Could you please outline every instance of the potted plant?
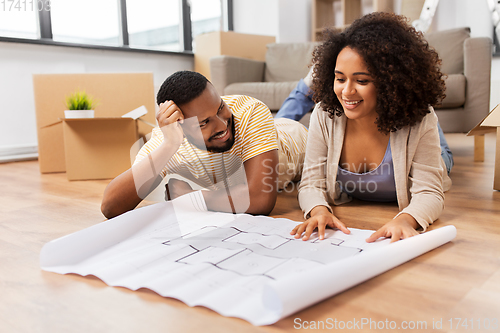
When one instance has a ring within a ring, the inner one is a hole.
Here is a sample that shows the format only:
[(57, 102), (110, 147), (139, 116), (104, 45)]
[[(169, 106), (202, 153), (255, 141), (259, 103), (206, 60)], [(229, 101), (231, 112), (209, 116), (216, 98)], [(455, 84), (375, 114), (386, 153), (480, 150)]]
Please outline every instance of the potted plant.
[(67, 97), (66, 98), (66, 104), (67, 110), (65, 110), (65, 118), (94, 118), (94, 108), (96, 104), (95, 100), (84, 91), (77, 90), (77, 91)]

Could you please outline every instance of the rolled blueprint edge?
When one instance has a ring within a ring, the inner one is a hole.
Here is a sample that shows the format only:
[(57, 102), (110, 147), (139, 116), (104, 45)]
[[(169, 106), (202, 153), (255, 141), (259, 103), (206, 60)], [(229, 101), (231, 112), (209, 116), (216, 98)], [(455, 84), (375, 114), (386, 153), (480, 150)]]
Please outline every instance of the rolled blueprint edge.
[[(442, 245), (454, 239), (457, 233), (456, 229), (452, 224), (407, 239), (396, 242), (376, 250), (366, 252), (287, 278), (274, 281), (265, 286), (262, 294), (264, 306), (269, 311), (275, 314), (273, 322), (265, 322), (253, 323), (257, 325), (267, 325), (272, 324), (281, 319), (372, 278)], [(313, 281), (313, 283), (304, 283), (304, 281)]]

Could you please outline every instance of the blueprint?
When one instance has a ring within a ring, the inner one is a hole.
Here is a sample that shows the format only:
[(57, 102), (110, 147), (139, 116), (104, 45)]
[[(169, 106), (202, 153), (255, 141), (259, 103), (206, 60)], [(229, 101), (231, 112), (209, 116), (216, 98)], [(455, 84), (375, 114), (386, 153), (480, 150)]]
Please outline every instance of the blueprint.
[[(337, 230), (327, 230), (324, 240), (319, 240), (315, 234), (307, 241), (293, 238), (289, 233), (298, 222), (286, 219), (207, 211), (201, 192), (194, 192), (171, 201), (137, 209), (105, 222), (48, 243), (43, 247), (40, 257), (42, 269), (62, 274), (72, 273), (96, 276), (110, 286), (119, 286), (131, 289), (148, 288), (165, 297), (177, 298), (190, 306), (205, 306), (223, 315), (242, 318), (256, 325), (271, 324), (288, 315), (403, 263), (454, 238), (456, 230), (451, 226), (391, 244), (387, 238), (370, 244), (364, 241), (373, 231), (350, 228), (350, 235)], [(305, 278), (316, 282), (305, 284), (299, 282)]]

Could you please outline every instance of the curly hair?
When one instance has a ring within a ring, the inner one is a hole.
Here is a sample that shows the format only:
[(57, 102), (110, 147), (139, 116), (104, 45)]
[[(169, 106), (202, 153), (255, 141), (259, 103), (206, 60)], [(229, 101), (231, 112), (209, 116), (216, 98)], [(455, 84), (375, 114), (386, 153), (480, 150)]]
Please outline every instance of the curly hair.
[(400, 129), (406, 126), (412, 126), (421, 120), (429, 112), (429, 106), (438, 105), (444, 98), (445, 85), (443, 79), (443, 75), (440, 70), (441, 61), (436, 51), (429, 46), (422, 34), (409, 25), (406, 17), (388, 13), (377, 12), (366, 15), (355, 21), (342, 33), (329, 28), (324, 32), (325, 41), (313, 51), (313, 98), (333, 119), (334, 115), (341, 116), (344, 112), (342, 106), (333, 89), (335, 77), (334, 72), (338, 55), (345, 47), (349, 47), (358, 52), (365, 62), (370, 73), (373, 78), (377, 96), (376, 103), (376, 111), (378, 115), (376, 123), (379, 131), (386, 133)]
[(190, 71), (178, 71), (171, 75), (164, 81), (157, 94), (157, 104), (163, 103), (168, 100), (171, 100), (179, 106), (187, 103), (200, 96), (205, 89), (209, 81), (206, 77), (199, 73)]

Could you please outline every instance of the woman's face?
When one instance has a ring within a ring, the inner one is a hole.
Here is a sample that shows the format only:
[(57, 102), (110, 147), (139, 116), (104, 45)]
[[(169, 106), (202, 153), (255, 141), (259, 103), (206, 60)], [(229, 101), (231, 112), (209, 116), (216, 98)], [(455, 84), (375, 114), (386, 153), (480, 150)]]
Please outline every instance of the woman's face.
[(338, 54), (335, 70), (334, 92), (341, 103), (345, 114), (350, 119), (356, 120), (364, 118), (377, 118), (376, 107), (376, 89), (373, 82), (373, 78), (368, 71), (366, 63), (359, 53), (350, 47), (346, 47)]

